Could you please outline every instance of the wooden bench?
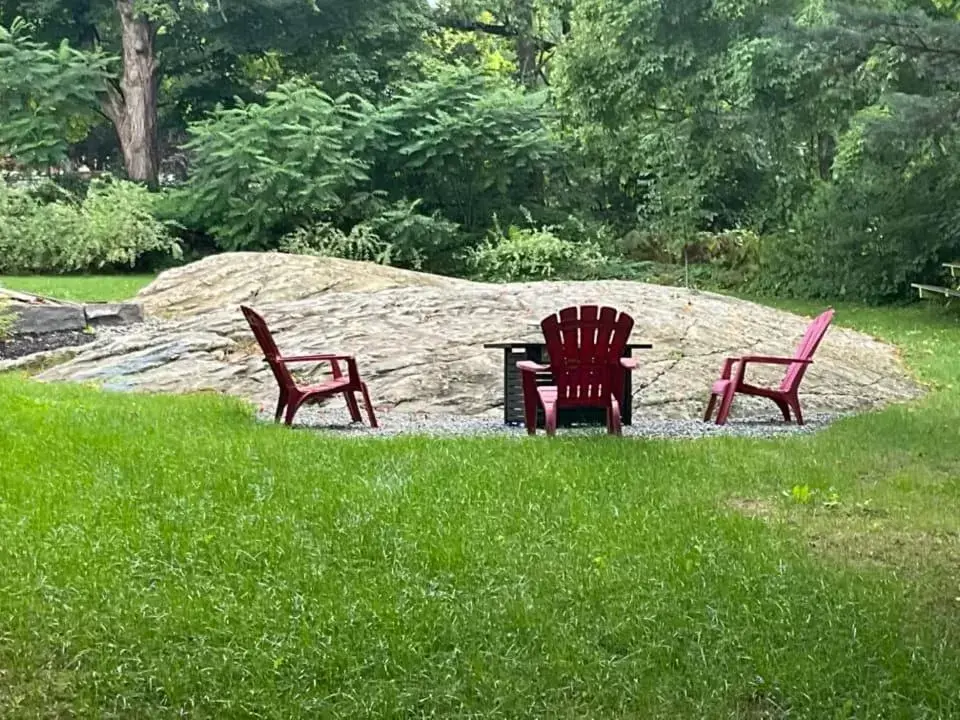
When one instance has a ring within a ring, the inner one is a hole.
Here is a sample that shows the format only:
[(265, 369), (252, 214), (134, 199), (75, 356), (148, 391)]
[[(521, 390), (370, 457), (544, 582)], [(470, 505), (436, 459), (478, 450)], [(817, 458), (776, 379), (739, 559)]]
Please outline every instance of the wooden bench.
[(923, 299), (930, 296), (942, 296), (948, 298), (956, 298), (960, 297), (960, 291), (946, 287), (914, 283), (911, 283), (911, 287), (917, 289), (919, 293), (919, 297)]
[[(546, 365), (549, 361), (545, 342), (518, 341), (485, 344), (483, 348), (503, 350), (504, 398), (504, 423), (508, 425), (524, 424), (523, 396), (521, 375), (516, 365), (518, 361), (527, 360)], [(606, 413), (602, 408), (562, 409), (558, 415), (558, 425), (567, 427), (578, 424), (606, 425)], [(624, 425), (632, 425), (632, 373), (627, 372), (624, 389), (624, 398), (621, 409), (621, 418)], [(652, 349), (652, 343), (631, 343), (626, 346), (622, 357), (631, 357), (633, 349)], [(549, 372), (538, 373), (537, 385), (547, 385), (554, 384), (552, 376)], [(538, 427), (543, 427), (544, 422), (543, 412), (541, 408), (538, 412)]]
[[(911, 287), (918, 291), (920, 300), (932, 296), (941, 296), (946, 298), (948, 303), (954, 298), (960, 297), (960, 288), (916, 283), (911, 283)], [(952, 278), (960, 277), (960, 262), (942, 263), (942, 266), (948, 269)]]

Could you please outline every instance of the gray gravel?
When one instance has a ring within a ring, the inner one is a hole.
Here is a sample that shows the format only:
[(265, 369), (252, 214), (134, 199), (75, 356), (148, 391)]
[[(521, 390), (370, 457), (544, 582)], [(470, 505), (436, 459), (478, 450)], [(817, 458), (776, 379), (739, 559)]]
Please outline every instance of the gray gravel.
[[(352, 437), (387, 437), (405, 434), (423, 434), (448, 437), (479, 436), (525, 437), (525, 429), (521, 426), (506, 426), (499, 418), (414, 414), (395, 411), (378, 413), (379, 428), (374, 430), (365, 423), (350, 423), (347, 411), (337, 400), (328, 405), (303, 407), (294, 420), (294, 427), (309, 428), (328, 434)], [(772, 416), (753, 419), (732, 419), (724, 426), (688, 419), (678, 420), (634, 418), (634, 424), (623, 428), (623, 436), (634, 437), (687, 439), (706, 437), (729, 436), (764, 438), (815, 433), (840, 417), (835, 415), (815, 415), (807, 418), (804, 426), (784, 423), (780, 416)], [(604, 435), (606, 429), (602, 427), (558, 428), (558, 435)], [(273, 422), (272, 412), (263, 410), (257, 416), (265, 422)], [(543, 430), (538, 430), (538, 435), (544, 435)]]

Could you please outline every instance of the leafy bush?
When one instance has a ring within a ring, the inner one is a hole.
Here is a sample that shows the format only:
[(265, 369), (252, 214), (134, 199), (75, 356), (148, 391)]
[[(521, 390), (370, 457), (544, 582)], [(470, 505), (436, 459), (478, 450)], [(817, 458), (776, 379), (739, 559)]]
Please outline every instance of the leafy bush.
[(92, 181), (85, 199), (79, 203), (64, 192), (62, 202), (41, 203), (27, 191), (14, 189), (0, 183), (0, 272), (11, 273), (71, 272), (133, 265), (146, 253), (159, 253), (173, 257), (180, 257), (180, 246), (171, 236), (168, 226), (153, 217), (157, 197), (138, 184), (117, 180), (100, 179)]
[(505, 80), (486, 76), (464, 67), (446, 67), (430, 78), (400, 87), (395, 100), (381, 112), (382, 121), (389, 130), (374, 160), (374, 183), (397, 199), (413, 197), (421, 199), (426, 213), (438, 212), (461, 226), (465, 232), (480, 235), (490, 227), (496, 214), (511, 220), (521, 206), (531, 207), (544, 204), (544, 175), (561, 160), (559, 146), (548, 130), (544, 94), (526, 92)]
[(0, 156), (11, 156), (19, 162), (36, 167), (57, 164), (66, 158), (68, 143), (83, 139), (99, 119), (93, 108), (98, 106), (98, 98), (115, 72), (116, 59), (105, 55), (100, 50), (84, 52), (71, 48), (65, 38), (56, 49), (30, 39), (32, 26), (21, 18), (15, 18), (8, 29), (0, 25)]
[(381, 240), (379, 236), (368, 227), (361, 225), (355, 226), (349, 233), (345, 233), (330, 223), (320, 222), (306, 228), (299, 228), (281, 239), (278, 249), (283, 252), (308, 255), (328, 256), (361, 261), (368, 261), (387, 264), (389, 260), (390, 246)]
[(891, 301), (908, 297), (909, 283), (926, 280), (939, 281), (941, 263), (960, 257), (960, 229), (951, 198), (960, 193), (960, 168), (948, 168), (952, 163), (941, 163), (939, 167), (926, 167), (912, 174), (897, 175), (895, 182), (877, 176), (823, 187), (795, 228), (769, 240), (764, 247), (762, 271), (755, 282), (759, 290), (804, 297), (825, 298), (840, 297), (874, 303)]
[(272, 249), (281, 237), (303, 227), (330, 220), (330, 214), (344, 206), (346, 198), (367, 179), (364, 147), (377, 133), (376, 112), (361, 99), (347, 96), (334, 100), (316, 88), (290, 81), (267, 95), (266, 104), (242, 104), (235, 109), (217, 111), (208, 120), (191, 125), (188, 149), (194, 156), (191, 175), (185, 187), (171, 196), (170, 211), (186, 226), (211, 232), (222, 249)]
[(415, 212), (420, 201), (396, 203), (384, 206), (372, 217), (356, 224), (348, 233), (329, 222), (318, 222), (307, 228), (299, 228), (281, 239), (278, 249), (284, 252), (338, 257), (346, 259), (366, 261), (417, 269), (449, 269), (452, 256), (461, 245), (457, 225), (436, 215), (428, 216)]
[(385, 207), (377, 214), (361, 223), (362, 227), (382, 238), (387, 248), (385, 263), (397, 266), (436, 272), (447, 272), (458, 269), (460, 264), (458, 255), (463, 243), (463, 238), (456, 223), (446, 220), (437, 211), (428, 216), (417, 212), (421, 202), (401, 200)]
[(470, 253), (470, 263), (480, 279), (506, 282), (540, 280), (559, 278), (583, 278), (595, 276), (606, 260), (598, 245), (591, 242), (576, 243), (556, 237), (550, 228), (524, 229), (509, 225), (505, 234), (498, 227), (488, 240)]

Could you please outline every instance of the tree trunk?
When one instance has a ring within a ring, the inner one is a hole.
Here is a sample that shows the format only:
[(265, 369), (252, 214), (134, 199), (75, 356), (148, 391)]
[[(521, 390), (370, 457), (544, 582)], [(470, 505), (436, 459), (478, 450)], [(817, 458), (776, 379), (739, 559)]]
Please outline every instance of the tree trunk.
[(817, 155), (819, 176), (821, 180), (830, 181), (832, 177), (832, 168), (836, 153), (836, 141), (832, 134), (826, 133), (818, 133), (817, 138)]
[(532, 0), (518, 0), (515, 7), (516, 16), (514, 19), (517, 35), (515, 43), (515, 50), (517, 58), (519, 80), (527, 87), (534, 88), (539, 84), (539, 70), (538, 66), (539, 44), (534, 36), (535, 12)]
[(121, 23), (122, 57), (123, 66), (119, 89), (111, 87), (104, 104), (104, 110), (115, 126), (124, 158), (125, 168), (130, 179), (145, 183), (152, 188), (158, 186), (159, 158), (157, 135), (157, 66), (154, 51), (155, 29), (149, 19), (138, 13), (134, 6), (134, 0), (115, 0)]

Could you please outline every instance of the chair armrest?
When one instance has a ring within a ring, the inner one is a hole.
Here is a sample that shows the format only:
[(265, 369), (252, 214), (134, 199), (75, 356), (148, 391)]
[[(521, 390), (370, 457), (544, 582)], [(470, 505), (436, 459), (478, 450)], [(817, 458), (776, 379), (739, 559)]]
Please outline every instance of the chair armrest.
[(725, 380), (731, 379), (732, 371), (733, 367), (736, 363), (740, 362), (741, 358), (737, 357), (729, 357), (724, 360), (720, 379)]
[(531, 361), (518, 361), (516, 364), (517, 368), (522, 372), (544, 372), (550, 369), (549, 365), (538, 364)]
[(332, 360), (340, 360), (347, 361), (353, 359), (352, 356), (333, 354), (320, 354), (316, 355), (294, 356), (282, 356), (277, 358), (279, 361), (287, 363), (310, 362), (318, 362)]
[(744, 363), (751, 362), (765, 364), (769, 364), (788, 365), (796, 363), (806, 364), (810, 364), (814, 361), (807, 359), (788, 358), (771, 356), (745, 356), (740, 360)]
[(639, 364), (638, 359), (632, 358), (620, 358), (620, 366), (627, 370), (634, 370), (638, 368)]

